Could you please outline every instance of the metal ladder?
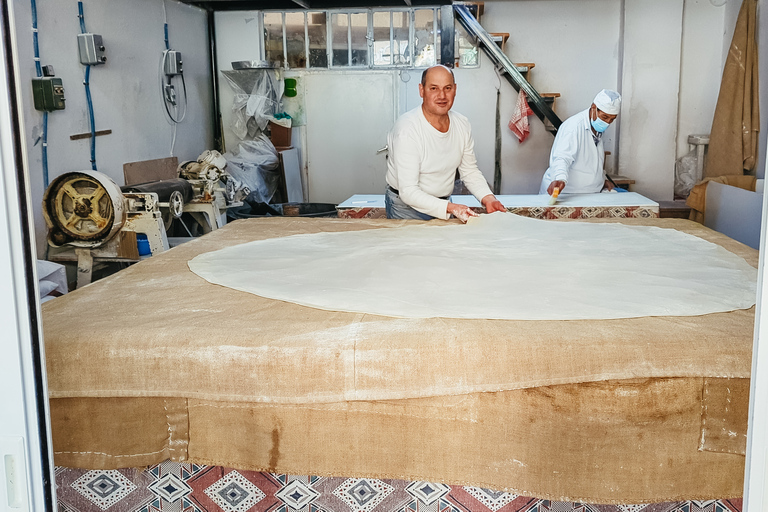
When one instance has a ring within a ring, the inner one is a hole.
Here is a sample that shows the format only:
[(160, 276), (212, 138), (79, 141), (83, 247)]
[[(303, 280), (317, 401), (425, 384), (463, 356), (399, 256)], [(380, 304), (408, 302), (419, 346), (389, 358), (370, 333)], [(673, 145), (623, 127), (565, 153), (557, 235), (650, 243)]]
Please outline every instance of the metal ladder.
[(516, 65), (512, 63), (472, 14), (467, 5), (455, 4), (453, 6), (459, 21), (466, 31), (481, 43), (482, 48), (507, 80), (517, 92), (523, 90), (527, 96), (529, 105), (537, 117), (547, 126), (547, 130), (555, 135), (562, 122), (552, 109), (549, 104), (527, 80), (518, 69)]

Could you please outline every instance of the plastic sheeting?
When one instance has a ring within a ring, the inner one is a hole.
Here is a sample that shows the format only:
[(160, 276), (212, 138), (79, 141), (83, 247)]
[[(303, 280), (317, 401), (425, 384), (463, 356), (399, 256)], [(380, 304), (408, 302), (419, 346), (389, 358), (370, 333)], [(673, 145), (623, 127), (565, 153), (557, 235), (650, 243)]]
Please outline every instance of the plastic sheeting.
[(278, 71), (273, 69), (250, 69), (246, 70), (221, 71), (234, 91), (234, 98), (232, 109), (234, 114), (231, 127), (236, 136), (242, 140), (252, 139), (265, 129), (270, 119), (276, 114), (282, 112), (282, 106), (281, 99), (283, 95), (284, 83)]
[(68, 286), (65, 267), (61, 264), (44, 260), (37, 260), (36, 263), (38, 280), (39, 296), (41, 302), (46, 302), (64, 294), (68, 293)]
[(712, 243), (678, 231), (653, 227), (535, 220), (506, 213), (496, 213), (471, 219), (467, 225), (428, 223), (383, 230), (298, 235), (252, 242), (200, 255), (189, 262), (190, 269), (207, 281), (262, 296), (328, 310), (346, 311), (415, 318), (433, 317), (524, 320), (612, 319), (651, 316), (691, 316), (749, 308), (755, 303), (757, 270), (740, 257)]
[(674, 190), (675, 196), (683, 197), (687, 197), (695, 184), (699, 181), (700, 177), (698, 176), (696, 150), (694, 150), (679, 158), (675, 163), (675, 173)]
[(240, 142), (234, 152), (223, 155), (227, 161), (227, 172), (233, 180), (235, 191), (242, 191), (243, 196), (253, 195), (254, 199), (263, 203), (270, 203), (277, 189), (280, 176), (279, 169), (279, 159), (276, 149), (269, 139), (264, 134), (260, 134), (253, 140), (248, 140)]

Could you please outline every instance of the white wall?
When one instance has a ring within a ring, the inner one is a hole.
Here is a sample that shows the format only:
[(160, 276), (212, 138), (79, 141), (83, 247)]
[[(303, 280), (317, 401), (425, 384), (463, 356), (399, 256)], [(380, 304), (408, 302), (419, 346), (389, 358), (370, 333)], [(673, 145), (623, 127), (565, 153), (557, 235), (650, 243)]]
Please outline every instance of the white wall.
[[(589, 107), (596, 94), (602, 89), (617, 89), (621, 6), (620, 0), (538, 0), (522, 2), (502, 0), (487, 1), (481, 23), (488, 32), (508, 32), (510, 36), (505, 47), (505, 53), (514, 62), (532, 62), (536, 65), (527, 78), (540, 93), (561, 92), (554, 105), (555, 111), (562, 120)], [(531, 135), (522, 145), (507, 127), (518, 95), (506, 80), (502, 80), (501, 90), (502, 156), (502, 194), (537, 194), (541, 179), (548, 165), (549, 154), (554, 138), (534, 115), (530, 117)], [(482, 71), (473, 73), (475, 80), (459, 90), (459, 94), (474, 94), (474, 87), (492, 88), (492, 94), (486, 93), (491, 106), (495, 106), (495, 87), (498, 83), (489, 60), (484, 57), (481, 62)], [(493, 175), (493, 146), (495, 111), (492, 107), (489, 119), (484, 123), (472, 122), (476, 140), (485, 139), (489, 142), (490, 175)], [(607, 131), (604, 139), (605, 149), (615, 155), (616, 125)], [(606, 170), (613, 171), (616, 159), (610, 157), (606, 160)]]
[[(516, 31), (507, 44), (507, 55), (519, 62), (535, 62), (536, 66), (529, 78), (540, 92), (561, 92), (554, 108), (563, 119), (589, 106), (595, 94), (602, 88), (617, 88), (620, 0), (592, 0), (576, 2), (571, 0), (539, 0), (530, 2), (486, 1), (482, 23), (489, 32), (510, 32), (510, 20), (514, 20)], [(536, 193), (542, 176), (546, 169), (553, 137), (535, 116), (531, 116), (531, 136), (522, 146), (506, 126), (512, 114), (517, 94), (505, 79), (501, 82), (502, 166), (502, 194)], [(480, 69), (455, 69), (458, 91), (454, 109), (467, 116), (472, 124), (479, 167), (492, 184), (494, 168), (496, 90), (499, 80), (488, 58), (482, 52)], [(259, 51), (254, 11), (216, 12), (217, 54), (220, 69), (231, 69), (231, 62), (239, 60), (258, 60)], [(421, 69), (402, 73), (395, 71), (398, 92), (396, 111), (402, 113), (420, 104), (418, 89)], [(225, 79), (220, 78), (221, 113), (225, 139), (230, 147), (235, 137), (230, 130), (232, 93)], [(615, 130), (606, 135), (606, 150), (615, 151)], [(601, 25), (601, 31), (586, 31), (582, 28), (588, 19)], [(301, 145), (303, 128), (294, 131), (294, 145)], [(562, 45), (553, 45), (553, 41), (563, 42), (571, 51), (563, 51)], [(291, 75), (316, 73), (292, 70)], [(614, 160), (609, 158), (607, 164), (609, 170), (613, 168)], [(360, 114), (349, 112), (348, 119)]]
[[(391, 73), (350, 71), (345, 73), (342, 80), (337, 73), (316, 73), (304, 76), (301, 80), (305, 89), (307, 122), (305, 129), (307, 156), (309, 201), (316, 202), (340, 203), (356, 193), (367, 194), (383, 194), (386, 185), (385, 178), (387, 165), (386, 154), (376, 152), (387, 144), (387, 135), (395, 119), (394, 104), (394, 78)], [(348, 113), (357, 111), (358, 115), (350, 117)]]
[[(710, 133), (724, 66), (729, 50), (742, 0), (684, 0), (683, 27), (677, 144), (677, 157), (689, 152), (687, 141), (688, 135)], [(766, 139), (768, 128), (768, 83), (768, 59), (762, 57), (759, 62), (760, 89), (761, 125), (756, 172), (759, 178), (763, 176), (765, 167)], [(759, 1), (758, 6), (757, 37), (759, 46), (761, 27), (768, 27), (768, 9), (762, 8)], [(763, 28), (763, 40), (767, 33)]]
[(679, 102), (678, 107), (679, 112), (676, 156), (681, 157), (690, 151), (687, 140), (690, 134), (710, 134), (724, 62), (722, 52), (725, 15), (727, 9), (725, 5), (717, 5), (709, 0), (685, 0), (683, 12), (683, 22)]
[[(510, 32), (505, 51), (513, 62), (535, 62), (528, 79), (541, 92), (560, 92), (554, 108), (562, 120), (586, 108), (601, 88), (617, 88), (624, 96), (624, 107), (615, 125), (606, 133), (605, 148), (612, 153), (606, 162), (606, 170), (629, 176), (637, 181), (633, 189), (655, 200), (672, 200), (675, 159), (688, 152), (687, 135), (710, 132), (724, 61), (741, 1), (692, 0), (629, 2), (618, 0), (486, 0), (481, 23), (488, 32)], [(535, 116), (530, 116), (531, 136), (521, 145), (507, 127), (518, 94), (505, 80), (501, 80), (502, 164), (502, 194), (536, 193), (546, 167), (553, 138)], [(472, 123), (479, 165), (489, 182), (493, 182), (496, 88), (500, 83), (488, 58), (481, 52), (480, 69), (455, 69), (459, 89), (454, 109), (468, 117)], [(231, 61), (259, 59), (254, 12), (216, 13), (219, 68), (228, 70)], [(401, 113), (420, 104), (417, 87), (421, 71), (396, 72), (396, 112)], [(222, 116), (227, 136), (227, 118), (232, 99), (226, 82), (220, 88)], [(294, 145), (302, 146), (303, 130), (294, 130)], [(762, 154), (765, 153), (765, 131), (761, 132)], [(299, 77), (306, 71), (290, 71)], [(350, 111), (349, 118), (360, 114)]]
[(743, 0), (710, 0), (713, 5), (720, 6), (724, 9), (724, 18), (722, 46), (721, 74), (725, 63), (726, 58), (729, 52), (731, 41), (735, 30), (735, 26), (739, 12), (743, 2)]
[[(84, 4), (86, 30), (102, 35), (106, 49), (107, 64), (91, 67), (90, 82), (97, 131), (110, 129), (113, 133), (96, 138), (96, 159), (98, 170), (123, 185), (123, 163), (166, 157), (170, 155), (172, 129), (165, 117), (160, 90), (159, 65), (164, 45), (162, 0), (86, 0)], [(49, 113), (48, 134), (49, 177), (51, 181), (65, 172), (90, 169), (90, 139), (70, 140), (70, 135), (90, 132), (83, 81), (84, 67), (79, 62), (76, 37), (80, 30), (76, 1), (37, 0), (40, 57), (43, 65), (53, 65), (57, 77), (62, 78), (65, 90), (66, 110)], [(182, 53), (189, 103), (186, 119), (178, 126), (174, 155), (181, 161), (193, 159), (212, 146), (212, 108), (206, 12), (169, 0), (166, 3), (171, 47)], [(33, 109), (30, 79), (36, 75), (33, 59), (30, 1), (16, 0), (14, 6), (17, 56), (20, 75), (24, 140), (26, 145), (38, 251), (44, 253), (46, 231), (40, 207), (44, 190), (41, 145), (34, 145), (33, 135), (42, 126), (42, 113)]]
[(673, 200), (674, 166), (676, 151), (676, 143), (681, 56), (683, 0), (647, 0), (641, 3), (628, 1), (625, 5), (624, 22), (624, 49), (622, 91), (621, 131), (619, 173), (635, 180), (634, 190), (655, 200)]

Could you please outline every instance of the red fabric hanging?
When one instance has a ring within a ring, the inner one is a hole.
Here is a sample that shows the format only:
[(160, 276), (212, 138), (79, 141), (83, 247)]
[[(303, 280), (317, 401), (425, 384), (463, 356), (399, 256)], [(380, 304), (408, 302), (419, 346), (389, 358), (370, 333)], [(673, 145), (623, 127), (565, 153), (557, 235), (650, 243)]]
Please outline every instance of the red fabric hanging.
[(509, 129), (515, 134), (521, 143), (527, 138), (530, 132), (529, 128), (528, 117), (534, 113), (529, 106), (527, 101), (527, 97), (524, 91), (520, 89), (514, 113), (508, 125)]

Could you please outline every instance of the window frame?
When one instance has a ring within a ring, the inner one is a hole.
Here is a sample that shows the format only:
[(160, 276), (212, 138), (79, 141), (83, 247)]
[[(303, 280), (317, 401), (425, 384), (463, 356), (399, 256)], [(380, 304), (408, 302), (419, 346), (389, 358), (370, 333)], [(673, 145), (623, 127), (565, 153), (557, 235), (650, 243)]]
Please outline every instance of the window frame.
[[(258, 29), (261, 35), (260, 59), (266, 61), (264, 14), (280, 13), (282, 18), (283, 60), (281, 68), (287, 71), (352, 70), (385, 70), (426, 69), (427, 65), (415, 66), (415, 60), (417, 56), (414, 47), (416, 10), (432, 10), (433, 34), (431, 43), (435, 49), (435, 64), (440, 64), (440, 56), (438, 44), (439, 17), (440, 5), (433, 6), (381, 7), (325, 9), (292, 9), (286, 10), (270, 9), (258, 11)], [(303, 12), (305, 56), (305, 65), (301, 67), (290, 67), (288, 55), (286, 13)], [(325, 40), (327, 61), (327, 67), (311, 67), (308, 14), (325, 12), (326, 34)], [(389, 13), (390, 45), (390, 63), (386, 65), (374, 65), (374, 14), (377, 12)], [(394, 12), (408, 12), (408, 64), (395, 64), (392, 51), (395, 30), (393, 26)], [(367, 63), (363, 65), (352, 65), (352, 31), (351, 14), (366, 14)], [(337, 14), (347, 14), (347, 65), (333, 65), (333, 17)]]

